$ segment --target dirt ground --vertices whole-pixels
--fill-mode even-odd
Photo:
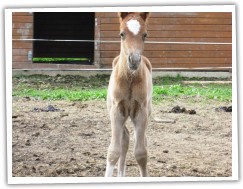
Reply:
[[[56,177],[60,176],[65,177],[100,177],[104,176],[106,161],[107,148],[110,142],[111,130],[105,101],[70,102],[70,101],[46,101],[27,98],[13,97],[13,118],[12,133],[13,167],[12,172],[14,177]],[[196,98],[187,98],[173,99],[153,105],[153,116],[157,118],[164,119],[176,120],[176,123],[161,123],[157,122],[152,119],[149,124],[147,132],[149,157],[148,162],[149,176],[154,177],[227,177],[232,175],[232,158],[231,149],[232,133],[231,129],[232,125],[232,116],[231,112],[215,111],[216,107],[232,105],[230,102],[221,102],[213,100],[203,100]],[[139,176],[139,172],[133,152],[133,137],[131,137],[130,145],[127,158],[127,176]],[[173,113],[168,113],[176,105],[195,110],[197,114]],[[54,112],[51,111],[47,112],[41,110],[46,108],[50,104],[58,110]],[[130,136],[133,136],[133,128],[129,120],[126,125],[130,131]]]

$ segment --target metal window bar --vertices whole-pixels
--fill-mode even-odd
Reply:
[[[48,41],[65,42],[87,42],[104,43],[120,43],[120,41],[116,41],[98,40],[72,40],[54,39],[12,39],[12,41],[45,41],[50,42]],[[232,43],[218,42],[178,42],[160,41],[145,41],[145,43],[150,44],[190,44],[207,45],[232,45]],[[204,67],[200,68],[190,68],[190,70],[209,70],[217,68],[220,69],[230,69],[233,67]],[[184,70],[188,70],[188,68],[157,68],[152,70],[175,70],[179,71]],[[108,70],[110,70],[109,68]]]
[[[64,42],[87,42],[104,43],[120,43],[120,41],[114,41],[98,40],[71,40],[55,39],[11,39],[14,41],[44,41],[51,42],[49,41]],[[206,44],[211,45],[229,45],[233,43],[216,42],[177,42],[161,41],[145,41],[145,43],[150,44],[202,44],[202,45]]]

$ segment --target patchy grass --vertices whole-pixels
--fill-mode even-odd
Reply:
[[[65,61],[86,61],[90,60],[87,58],[55,58],[39,57],[35,57],[31,60],[33,60],[33,62],[58,62],[62,61],[60,62]]]
[[[154,86],[153,96],[153,100],[155,101],[159,101],[163,100],[163,98],[167,96],[174,97],[201,97],[209,99],[213,99],[223,101],[230,101],[232,97],[232,90],[230,85],[226,85],[212,84],[203,86],[201,85],[189,85],[191,86],[185,85],[178,84],[174,85],[156,86]]]
[[[100,99],[105,99],[106,97],[106,89],[97,89],[83,90],[79,90],[59,89],[49,89],[51,90],[46,89],[38,90],[39,89],[35,89],[31,88],[33,89],[26,89],[19,91],[13,91],[13,96],[18,96],[29,97],[40,98],[44,100],[46,99],[53,100],[68,100],[75,101],[79,100],[82,101]]]
[[[96,100],[94,99],[102,100],[106,99],[109,76],[103,75],[102,76],[88,77],[89,78],[78,76],[64,76],[58,75],[54,77],[41,75],[35,75],[31,76],[19,76],[13,78],[13,96],[30,97],[53,100],[66,100],[77,101]],[[153,81],[154,85],[153,94],[153,99],[156,103],[164,100],[170,98],[198,97],[208,99],[213,99],[221,101],[231,101],[232,97],[232,86],[228,84],[209,84],[205,85],[197,84],[193,84],[187,85],[181,84],[181,81],[190,80],[220,80],[215,78],[186,78],[178,76],[174,78],[168,77],[155,78]]]

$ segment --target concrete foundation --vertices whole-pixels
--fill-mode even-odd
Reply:
[[[12,70],[12,76],[23,75],[33,75],[38,74],[54,76],[59,75],[57,74],[64,75],[78,75],[82,76],[87,77],[98,75],[110,75],[111,73],[111,69],[106,69],[96,70],[98,69],[91,70],[93,69],[85,70],[27,70],[16,69]],[[177,77],[178,75],[182,77],[187,77],[191,78],[192,77],[207,77],[226,78],[230,78],[232,77],[232,73],[228,71],[199,71],[195,70],[191,71],[170,71],[164,70],[166,71],[157,70],[153,70],[153,78],[158,77],[170,76],[171,77]]]

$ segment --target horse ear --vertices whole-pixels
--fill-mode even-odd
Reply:
[[[122,20],[130,13],[128,12],[120,12],[119,11],[118,16],[120,19],[121,20]]]
[[[148,12],[141,12],[140,15],[145,22],[146,22],[148,18],[150,15],[150,13]]]

